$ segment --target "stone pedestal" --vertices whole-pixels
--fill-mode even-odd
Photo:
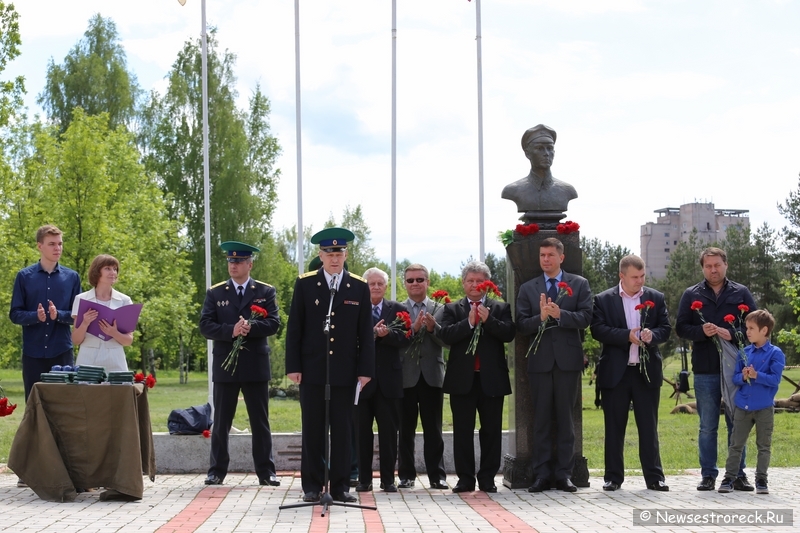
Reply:
[[[534,414],[532,409],[529,388],[526,353],[532,338],[518,333],[510,348],[513,355],[513,363],[511,367],[512,397],[513,404],[509,410],[509,452],[504,456],[503,473],[503,485],[513,489],[529,487],[533,482],[532,451]],[[539,243],[546,238],[556,237],[565,245],[565,258],[561,268],[570,273],[582,275],[582,251],[580,247],[580,236],[578,232],[565,235],[558,234],[554,228],[555,224],[532,220],[524,220],[528,222],[539,222],[542,229],[534,235],[523,237],[515,234],[515,239],[507,248],[507,297],[516,318],[515,303],[521,284],[543,273],[539,265]],[[588,465],[582,451],[582,402],[580,388],[573,410],[575,437],[575,463],[572,480],[577,487],[589,487]]]

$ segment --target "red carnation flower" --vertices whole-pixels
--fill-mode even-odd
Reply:
[[[733,323],[736,319],[733,314],[728,314],[724,316],[723,320],[728,323],[733,324]]]
[[[645,304],[637,304],[634,309],[637,311],[640,311],[646,307]]]
[[[147,387],[151,389],[156,385],[156,378],[151,374],[149,374],[146,379],[145,382]]]
[[[693,310],[697,311],[701,310],[703,306],[702,302],[698,301],[693,301],[691,304],[690,309]]]
[[[134,381],[137,383],[141,383],[145,381],[145,377],[143,373],[139,372],[140,373],[136,373],[134,377]]]
[[[739,310],[743,313],[745,313],[749,311],[749,306],[748,306],[745,304],[740,304],[738,307]]]
[[[650,309],[655,307],[655,303],[653,301],[649,300],[648,300],[644,302],[644,304],[645,306]]]
[[[203,429],[202,436],[205,438],[210,438],[211,434],[211,432],[207,429],[205,429],[204,431]]]

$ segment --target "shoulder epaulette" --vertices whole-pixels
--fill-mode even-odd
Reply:
[[[365,279],[358,275],[350,273],[350,275],[351,277],[356,279],[365,283],[367,283],[367,281]]]
[[[211,286],[210,288],[213,289],[222,285],[224,285],[228,282],[227,281],[223,281]]]
[[[258,280],[254,280],[255,282],[255,283],[266,286],[271,288],[275,288],[273,286],[269,284]]]
[[[309,271],[311,272],[307,272],[299,276],[300,279],[304,279],[315,275],[317,274],[317,271]]]

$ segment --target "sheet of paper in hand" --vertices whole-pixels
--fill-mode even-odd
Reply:
[[[88,327],[87,332],[105,341],[111,340],[111,337],[102,333],[99,324],[101,320],[106,320],[110,325],[115,319],[117,322],[117,329],[122,333],[130,333],[136,328],[143,304],[132,304],[113,309],[107,307],[87,300],[81,299],[79,305],[78,313],[75,320],[75,327],[79,327],[82,323],[84,314],[91,309],[98,311],[98,316]]]

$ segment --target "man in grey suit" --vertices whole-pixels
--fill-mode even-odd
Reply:
[[[527,281],[520,287],[516,310],[517,330],[524,334],[535,337],[543,323],[545,328],[537,346],[532,346],[528,355],[528,373],[534,418],[533,430],[534,442],[532,447],[534,466],[534,482],[528,492],[541,492],[550,488],[553,480],[557,489],[569,492],[577,490],[571,479],[574,462],[574,445],[575,439],[572,412],[580,387],[580,375],[583,368],[582,336],[592,317],[592,295],[586,278],[562,271],[561,266],[564,259],[564,245],[556,238],[546,238],[540,244],[540,266],[544,274]],[[556,441],[557,455],[553,458],[553,443],[551,437],[551,424],[554,414],[557,426]],[[567,283],[568,289],[559,287],[560,283]]]
[[[403,388],[402,415],[400,428],[398,464],[399,488],[410,488],[414,486],[416,476],[415,461],[415,436],[419,415],[423,429],[425,466],[432,489],[447,489],[443,457],[444,446],[442,430],[444,363],[443,348],[447,346],[436,336],[441,327],[438,322],[441,317],[443,305],[435,308],[436,304],[427,297],[429,285],[429,274],[427,268],[420,264],[410,264],[404,271],[404,283],[409,297],[404,303],[411,316],[415,340],[421,336],[421,340],[402,350],[403,362]]]

